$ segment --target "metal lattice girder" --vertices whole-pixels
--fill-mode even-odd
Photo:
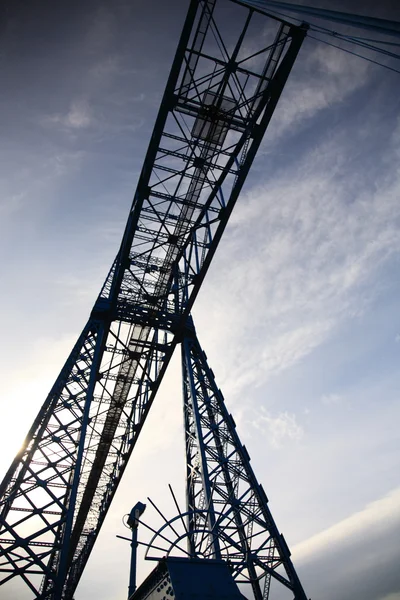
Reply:
[[[67,362],[3,482],[0,497],[0,585],[18,575],[28,584],[35,598],[71,599],[173,352],[181,337],[190,311],[279,98],[303,40],[306,31],[271,17],[268,37],[251,38],[251,45],[245,41],[254,19],[268,20],[252,9],[237,6],[236,39],[224,40],[224,1],[192,0],[190,5],[144,163],[118,254],[78,343]]]
[[[305,594],[290,558],[290,553],[283,537],[279,532],[269,509],[266,494],[254,475],[247,450],[240,442],[233,417],[229,414],[222,395],[193,328],[188,328],[182,344],[183,389],[187,471],[188,551],[191,556],[224,559],[229,563],[236,582],[251,583],[255,599],[259,600],[268,599],[271,578],[293,591],[295,600],[306,600]],[[262,579],[264,584],[262,593],[260,586]]]
[[[24,447],[16,457],[0,488],[1,499],[1,546],[0,571],[5,574],[3,583],[17,574],[21,576],[35,594],[53,581],[51,575],[59,566],[59,557],[64,537],[70,533],[71,527],[68,511],[74,493],[76,495],[80,466],[78,462],[82,456],[82,445],[87,431],[89,408],[87,398],[94,385],[92,368],[96,358],[96,345],[102,330],[101,323],[92,322],[82,333],[64,366],[29,433]]]

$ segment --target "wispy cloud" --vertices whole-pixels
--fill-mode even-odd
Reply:
[[[93,124],[93,114],[91,109],[87,100],[82,99],[72,101],[69,109],[65,114],[59,113],[48,115],[42,118],[42,123],[46,125],[59,125],[68,129],[83,129],[87,128]]]
[[[267,442],[274,448],[279,448],[288,441],[298,441],[302,439],[304,435],[304,429],[297,421],[296,415],[287,411],[281,412],[274,416],[268,411],[261,407],[255,418],[249,423],[254,427],[262,432]]]
[[[269,377],[290,367],[323,343],[346,319],[361,317],[382,288],[378,280],[379,269],[400,252],[399,218],[400,176],[391,159],[386,165],[385,158],[368,172],[375,185],[363,179],[366,175],[347,168],[353,157],[342,134],[337,134],[298,162],[296,166],[276,174],[270,182],[254,188],[242,197],[232,216],[231,226],[217,260],[219,273],[207,281],[208,301],[207,311],[199,313],[200,329],[207,331],[208,342],[220,349],[224,345],[237,376],[227,382],[230,392],[237,393],[249,384],[259,386]],[[397,147],[395,131],[392,140],[388,140],[388,157]]]
[[[93,81],[93,83],[103,84],[111,79],[117,75],[121,73],[121,59],[118,55],[114,55],[108,56],[99,60],[94,63],[89,72],[89,76]]]
[[[322,404],[327,405],[335,405],[339,404],[343,401],[343,397],[339,394],[335,393],[331,393],[327,394],[324,394],[321,398],[321,400]]]
[[[60,188],[65,185],[65,181],[79,171],[85,158],[86,154],[84,150],[68,150],[61,148],[48,147],[44,146],[35,153],[24,149],[16,156],[12,149],[3,154],[8,158],[1,164],[0,173],[1,177],[0,192],[0,199],[1,229],[10,233],[9,222],[19,216],[22,210],[26,211],[24,217],[32,225],[40,223],[41,217],[48,207],[58,197]],[[13,161],[18,161],[20,165],[18,169],[12,168]],[[21,219],[18,226],[22,225]]]
[[[116,12],[112,7],[101,3],[92,14],[85,36],[83,43],[86,52],[98,55],[100,52],[104,52],[110,49],[112,46],[118,31],[117,23]]]
[[[302,49],[302,55],[301,68],[296,65],[283,94],[279,104],[279,109],[273,119],[268,135],[269,140],[277,138],[300,125],[313,117],[319,112],[342,102],[355,91],[363,86],[368,80],[369,67],[367,62],[328,46],[306,39],[306,47]]]
[[[65,118],[65,124],[73,128],[78,128],[87,127],[91,124],[92,120],[89,107],[87,102],[83,101],[73,102],[69,111]]]
[[[4,217],[21,209],[24,203],[24,199],[27,193],[24,192],[20,192],[11,195],[7,197],[2,197],[0,201],[0,214],[4,219]]]

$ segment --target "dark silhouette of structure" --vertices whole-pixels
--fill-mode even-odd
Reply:
[[[0,585],[18,576],[29,586],[33,599],[71,600],[172,355],[178,343],[182,349],[187,469],[187,560],[205,560],[229,564],[235,582],[248,582],[256,600],[268,599],[271,580],[289,588],[296,600],[306,600],[287,546],[269,511],[267,496],[254,475],[246,448],[241,444],[233,421],[198,341],[190,312],[307,31],[307,30],[241,5],[234,5],[235,17],[227,27],[223,7],[214,0],[191,1],[119,250],[89,318],[0,487]],[[263,26],[268,19],[268,36],[246,41],[252,27]]]

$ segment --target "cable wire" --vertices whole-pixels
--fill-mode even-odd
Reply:
[[[387,56],[399,60],[400,54],[393,53],[388,50],[369,44],[369,42],[380,43],[400,47],[400,43],[373,39],[356,36],[351,36],[334,31],[324,27],[306,22],[309,26],[310,30],[321,35],[327,35],[346,42]],[[387,69],[393,72],[400,73],[400,70],[370,58],[366,56],[339,46],[327,41],[308,34],[307,37],[338,49],[349,54],[356,56],[369,62]],[[293,20],[300,24],[305,23],[304,19],[300,19],[291,15],[290,16],[278,10],[269,7],[265,7],[268,12],[283,18]]]
[[[400,70],[394,68],[369,58],[357,53],[341,47],[325,40],[322,40],[311,35],[308,35],[309,38],[320,42],[338,49],[350,54],[361,58],[376,65],[380,66],[387,69],[400,74]]]

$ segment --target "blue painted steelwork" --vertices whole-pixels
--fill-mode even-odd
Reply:
[[[176,600],[197,600],[202,597],[211,600],[246,600],[235,584],[228,567],[223,561],[211,560],[195,560],[168,558],[162,560],[137,590],[130,600],[165,600],[169,598],[176,598]]]
[[[188,552],[193,556],[215,557],[217,547],[221,557],[229,563],[236,581],[251,584],[255,598],[259,600],[268,598],[271,578],[293,591],[295,600],[306,600],[306,596],[292,563],[289,550],[283,537],[279,532],[269,509],[267,496],[255,477],[246,448],[241,444],[233,418],[227,410],[223,396],[215,381],[214,375],[207,362],[207,357],[201,348],[194,329],[190,327],[182,343],[182,353],[187,472],[187,522]]]
[[[176,345],[181,341],[187,319],[306,33],[305,29],[271,17],[269,32],[276,26],[271,38],[261,37],[246,44],[250,23],[261,15],[239,5],[235,23],[239,31],[236,41],[225,42],[220,26],[224,21],[223,0],[191,0],[185,22],[139,180],[121,246],[88,321],[80,337],[0,487],[0,586],[18,575],[28,586],[36,599],[71,600]]]

